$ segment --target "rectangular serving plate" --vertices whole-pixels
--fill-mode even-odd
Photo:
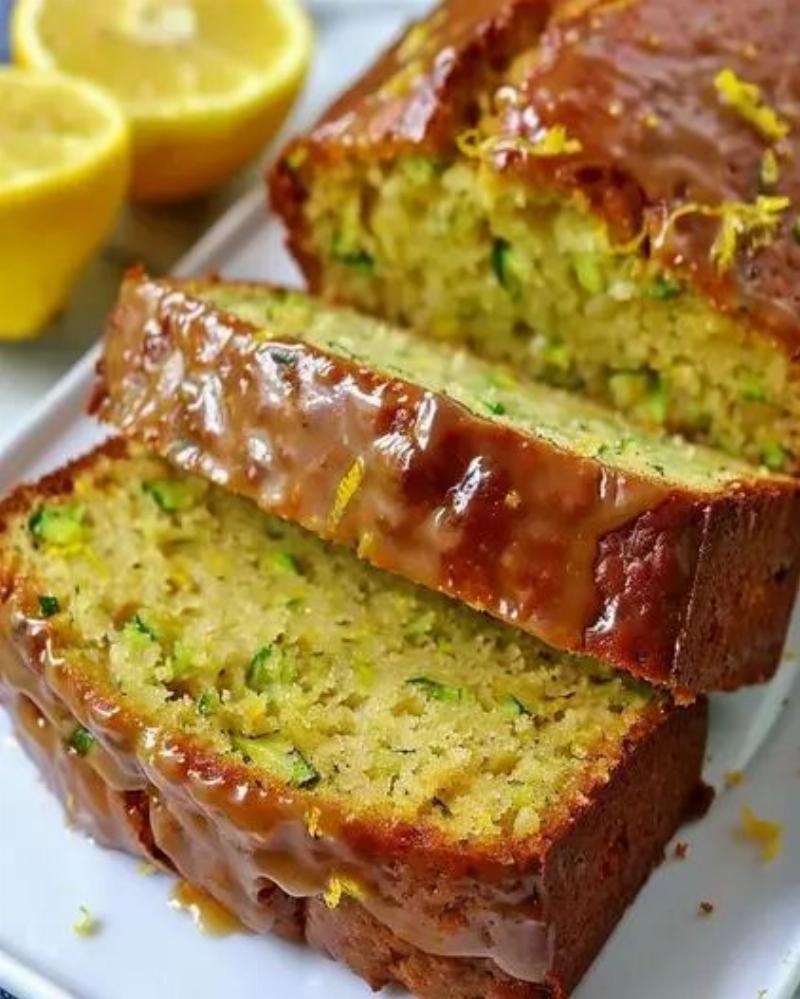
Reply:
[[[636,900],[575,995],[582,999],[792,999],[800,979],[800,689],[795,681],[800,622],[797,614],[779,676],[768,686],[712,699],[712,733],[705,778],[720,792],[707,818],[682,830],[678,838],[690,844],[687,859],[677,860],[672,851]],[[168,906],[173,879],[163,875],[143,877],[132,859],[103,850],[65,826],[61,809],[46,791],[14,739],[5,716],[0,716],[0,985],[23,999],[140,999],[144,996],[200,999],[292,995],[293,999],[356,999],[370,995],[368,987],[343,968],[310,950],[242,933],[223,939],[204,938],[187,917]],[[83,414],[97,356],[92,350],[48,395],[20,433],[0,453],[0,491],[37,476],[103,439],[104,431]],[[263,192],[258,189],[239,202],[175,270],[182,275],[219,271],[232,278],[260,278],[297,285],[300,277],[286,254],[278,221],[264,214]],[[744,805],[784,827],[784,848],[775,862],[764,863],[757,846],[741,835],[741,811]],[[82,905],[102,921],[101,933],[87,940],[71,931]],[[745,781],[725,789],[725,774],[746,770]],[[715,907],[711,915],[700,915],[699,904],[708,901]]]

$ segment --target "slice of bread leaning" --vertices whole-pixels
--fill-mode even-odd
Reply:
[[[800,116],[793,95],[800,90],[800,70],[791,41],[800,39],[800,5],[790,0],[761,4],[739,0],[622,0],[447,0],[405,36],[337,102],[309,135],[292,142],[272,176],[273,207],[287,222],[292,247],[314,290],[448,340],[465,341],[491,357],[614,405],[647,426],[664,426],[779,470],[800,471],[800,226]]]
[[[10,498],[3,507],[0,552],[3,648],[0,660],[0,691],[24,742],[78,823],[108,844],[154,858],[213,895],[251,928],[306,940],[346,963],[376,987],[397,981],[426,999],[523,999],[565,995],[577,981],[656,862],[680,820],[696,805],[706,729],[706,704],[674,708],[666,697],[591,660],[554,652],[531,637],[377,569],[289,524],[263,515],[254,505],[117,442]]]
[[[330,307],[300,293],[255,285],[155,281],[137,273],[127,279],[107,330],[96,403],[100,416],[189,472],[204,475],[327,538],[350,544],[372,563],[484,609],[560,648],[593,655],[672,690],[679,699],[767,679],[779,661],[800,570],[800,486],[795,480],[771,474],[704,448],[641,431],[601,407],[513,372],[344,309]]]

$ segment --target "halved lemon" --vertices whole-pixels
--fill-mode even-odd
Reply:
[[[56,68],[91,80],[107,88],[121,102],[132,122],[134,147],[133,198],[146,201],[171,201],[193,197],[219,184],[260,151],[279,129],[302,83],[309,60],[312,36],[309,19],[296,0],[17,0],[12,21],[12,42],[15,58],[20,64],[41,68]]]
[[[129,180],[130,151],[127,121],[117,102],[92,84],[57,74],[0,68],[0,339],[34,336],[65,302],[80,270],[110,231],[124,199]]]

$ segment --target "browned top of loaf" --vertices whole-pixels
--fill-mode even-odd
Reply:
[[[423,385],[281,334],[260,334],[257,328],[201,301],[203,282],[153,281],[134,272],[125,283],[108,327],[96,398],[100,416],[189,472],[202,475],[213,468],[215,481],[325,537],[354,546],[374,564],[484,609],[557,647],[590,654],[688,697],[712,689],[729,689],[768,678],[778,664],[800,570],[800,488],[794,480],[775,477],[732,482],[710,493],[614,467],[613,458],[583,457],[522,429],[492,421]],[[330,516],[355,468],[359,474],[338,517]],[[200,398],[216,400],[211,407],[196,404]]]
[[[494,93],[500,135],[514,140],[494,157],[496,166],[566,193],[577,192],[610,222],[611,232],[620,243],[643,236],[642,249],[695,284],[719,307],[780,338],[794,358],[800,353],[800,245],[794,231],[800,195],[800,66],[795,54],[800,37],[800,6],[793,0],[450,0],[404,37],[328,112],[308,141],[315,156],[389,158],[406,149],[452,150],[457,136],[477,120],[479,92]],[[721,266],[711,249],[721,221],[697,211],[697,206],[753,206],[761,193],[789,198],[789,205],[778,212],[779,224],[766,239],[737,238],[735,259]],[[765,129],[720,95],[714,82],[722,71],[731,71],[739,81],[758,86],[763,106],[777,116]],[[580,147],[566,155],[532,156],[518,138],[535,141],[542,128],[561,124]],[[278,207],[290,216],[296,208],[283,163],[273,181]],[[778,182],[765,184],[762,166],[767,151],[777,156]]]

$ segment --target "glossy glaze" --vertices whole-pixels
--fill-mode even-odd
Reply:
[[[446,0],[440,7],[399,39],[352,88],[330,107],[319,124],[314,140],[334,158],[351,150],[396,149],[399,145],[438,149],[452,142],[453,131],[467,121],[474,121],[478,112],[474,90],[464,88],[468,81],[471,88],[491,84],[499,75],[515,52],[535,41],[547,21],[550,0]]]
[[[499,143],[495,167],[518,175],[526,183],[577,196],[605,218],[616,241],[663,263],[702,290],[719,309],[739,315],[746,325],[780,339],[793,359],[800,357],[800,244],[794,234],[800,203],[800,73],[793,43],[800,39],[800,9],[794,0],[515,0],[489,4],[481,0],[449,0],[386,55],[331,108],[308,138],[295,142],[272,177],[274,207],[287,219],[293,248],[313,281],[319,262],[309,256],[302,237],[303,163],[308,157],[324,165],[342,158],[386,161],[409,149],[434,150],[447,159],[456,155],[455,139],[492,107],[498,112],[498,139],[538,141],[543,128],[561,124],[581,148],[570,155],[530,156],[516,143]],[[761,193],[789,198],[776,230],[765,240],[740,239],[732,266],[719,267],[711,252],[720,221],[691,210],[672,225],[671,214],[692,205],[753,204]],[[713,82],[722,70],[732,70],[743,82],[760,86],[764,102],[790,127],[787,137],[772,140],[721,99]],[[767,149],[777,156],[778,182],[764,185],[761,166]]]
[[[261,773],[136,713],[131,701],[110,689],[102,662],[94,666],[74,646],[68,618],[40,620],[37,602],[43,585],[22,575],[0,548],[0,699],[11,714],[23,741],[76,823],[110,845],[128,850],[174,870],[227,907],[247,927],[307,941],[349,964],[375,987],[398,981],[425,999],[541,999],[542,993],[562,997],[573,988],[650,872],[680,820],[696,810],[707,723],[705,701],[678,710],[659,698],[628,736],[610,773],[588,779],[578,793],[555,801],[538,836],[528,839],[505,837],[488,841],[455,841],[433,826],[395,823],[379,813],[354,815],[345,803],[268,782]],[[30,489],[20,490],[0,508],[0,529],[9,516],[24,516],[45,496],[70,491],[75,475],[92,463],[126,455],[122,441],[112,441],[98,452]],[[97,741],[86,755],[76,755],[67,742],[77,723],[90,729]],[[318,897],[336,879],[348,879],[343,896]]]
[[[336,878],[352,886],[350,896],[401,940],[432,955],[488,959],[512,977],[529,982],[544,981],[553,958],[542,897],[541,856],[534,843],[519,864],[442,843],[436,833],[422,829],[371,829],[324,803],[318,805],[305,796],[264,786],[233,759],[226,763],[164,731],[111,706],[102,690],[88,691],[70,664],[56,651],[46,623],[6,607],[0,627],[0,700],[11,711],[24,744],[48,776],[48,783],[66,802],[69,819],[109,846],[119,846],[175,868],[195,887],[179,894],[179,908],[197,907],[201,923],[210,912],[209,932],[231,932],[235,927],[222,907],[197,902],[205,890],[257,933],[274,930],[277,913],[269,903],[275,885],[291,899],[320,898]],[[98,744],[82,758],[66,745],[79,720],[65,705],[76,706],[82,722],[97,736]]]
[[[255,500],[264,510],[292,519],[316,533],[353,546],[372,563],[449,594],[527,630],[557,647],[593,654],[689,696],[700,690],[735,686],[764,677],[777,665],[800,563],[800,531],[792,513],[800,510],[800,489],[788,480],[737,484],[716,493],[695,493],[563,451],[543,438],[476,416],[446,396],[302,343],[271,340],[252,327],[202,304],[178,287],[133,275],[125,284],[106,339],[97,402],[101,416],[180,466]],[[750,616],[747,644],[741,640],[741,616],[709,621],[718,605],[697,600],[701,580],[727,572],[717,587],[735,586],[730,599]],[[753,581],[746,589],[722,561],[736,545]],[[719,634],[713,647],[702,637],[712,628]]]
[[[561,124],[584,146],[580,153],[549,165],[528,160],[521,169],[548,172],[560,187],[583,190],[614,225],[622,242],[645,230],[650,256],[687,275],[722,309],[740,314],[757,326],[781,336],[794,355],[800,346],[800,247],[792,232],[800,204],[800,71],[792,42],[800,39],[800,7],[792,0],[636,0],[632,3],[597,5],[597,12],[555,21],[542,36],[537,60],[519,89],[519,110],[510,110],[505,126],[510,134],[530,134],[542,125]],[[754,203],[760,192],[789,197],[776,237],[758,249],[741,240],[734,267],[718,267],[710,253],[720,222],[691,213],[672,226],[667,220],[676,209],[689,205],[718,205],[725,202]],[[774,142],[721,100],[714,83],[719,71],[732,69],[741,80],[760,86],[765,103],[790,127],[787,138]],[[772,147],[779,163],[778,182],[766,189],[761,179],[762,157]],[[585,180],[599,169],[605,186],[602,199]]]
[[[209,894],[183,880],[179,880],[171,891],[169,903],[171,907],[188,913],[199,930],[206,935],[214,937],[225,937],[242,930],[243,927],[239,920]]]

